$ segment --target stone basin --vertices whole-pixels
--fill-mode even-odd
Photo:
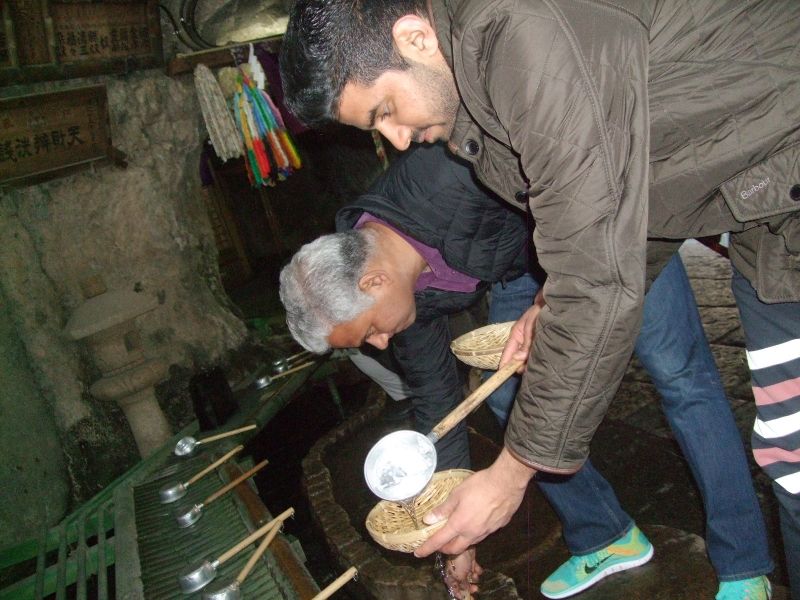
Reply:
[[[397,429],[410,428],[410,422],[388,422],[381,417],[386,402],[382,391],[372,386],[364,409],[318,440],[303,462],[303,480],[313,516],[334,559],[342,569],[355,565],[359,571],[358,584],[367,597],[383,600],[424,600],[449,598],[446,590],[434,568],[433,558],[417,559],[413,555],[385,549],[370,538],[364,525],[366,516],[379,500],[370,492],[362,478],[363,461],[371,446],[384,435]],[[718,585],[701,537],[675,527],[695,502],[688,490],[691,483],[681,472],[682,467],[670,449],[643,435],[628,448],[626,457],[632,461],[628,489],[618,491],[623,502],[655,546],[655,558],[643,567],[614,575],[581,594],[581,600],[612,600],[625,599],[672,600],[683,598],[714,598]],[[558,518],[533,483],[528,489],[522,505],[509,524],[478,545],[478,560],[485,569],[477,599],[482,600],[503,600],[543,598],[538,591],[540,583],[568,557]],[[499,439],[485,434],[472,414],[469,419],[473,468],[479,469],[488,466],[500,450]],[[660,513],[643,503],[641,507],[629,505],[629,499],[639,493],[644,501],[654,485],[664,485],[659,476],[672,481],[673,502],[664,502]],[[608,456],[612,447],[619,447],[619,437],[628,434],[623,424],[608,423],[596,435],[597,453]],[[644,469],[644,464],[659,464],[660,476]],[[787,598],[785,590],[776,585],[774,599]],[[661,514],[660,522],[649,523],[641,517]],[[621,460],[615,454],[610,460]]]

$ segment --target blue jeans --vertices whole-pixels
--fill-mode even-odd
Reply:
[[[540,287],[536,280],[528,273],[510,282],[493,284],[490,295],[488,318],[489,323],[498,323],[517,320],[532,304],[534,298]],[[505,428],[520,382],[520,376],[515,375],[510,378],[489,396],[485,401],[496,417],[502,428]],[[483,378],[487,379],[493,372],[485,372]]]
[[[645,298],[642,328],[636,342],[635,351],[661,396],[662,408],[694,476],[703,499],[706,515],[706,539],[709,556],[719,579],[724,582],[766,574],[774,568],[768,551],[765,525],[754,491],[743,446],[712,355],[704,333],[689,281],[682,263],[677,253],[655,281]],[[567,477],[544,473],[537,474],[537,483],[561,519],[565,541],[572,555],[588,554],[604,547],[624,536],[633,524],[631,517],[624,512],[609,484],[588,460],[576,474]],[[507,292],[516,305],[517,317],[530,305],[538,286],[532,278],[524,277],[525,281],[503,287],[497,283],[492,289],[491,303],[500,302],[499,321],[513,320],[511,305],[502,298]],[[510,409],[513,398],[513,387],[510,399],[508,390],[498,389],[499,397],[486,399],[493,410]],[[529,295],[523,305],[522,286],[527,286]],[[506,412],[499,420],[505,423]]]

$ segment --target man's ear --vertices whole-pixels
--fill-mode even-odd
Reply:
[[[403,58],[413,60],[417,62],[423,62],[439,53],[439,47],[436,32],[427,19],[414,14],[410,14],[399,18],[394,24],[392,30],[393,38],[400,54]]]
[[[390,284],[391,279],[386,271],[378,270],[371,270],[361,276],[358,282],[359,289],[364,292],[376,291],[383,286]]]

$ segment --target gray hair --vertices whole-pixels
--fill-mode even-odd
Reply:
[[[367,229],[358,229],[322,236],[302,247],[280,273],[280,298],[285,308],[287,324],[292,337],[306,349],[315,353],[323,353],[330,349],[327,339],[335,326],[352,320],[373,304],[374,298],[359,288],[358,283],[375,248],[374,233]]]

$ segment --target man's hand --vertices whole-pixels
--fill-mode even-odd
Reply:
[[[509,522],[522,500],[529,481],[536,471],[515,459],[507,450],[503,449],[494,464],[487,469],[478,472],[468,478],[451,492],[447,500],[424,516],[423,521],[429,525],[447,518],[447,523],[414,552],[417,557],[424,557],[437,550],[450,554],[459,554]]]
[[[512,360],[518,360],[523,362],[523,365],[518,369],[517,373],[523,373],[531,350],[534,334],[535,323],[545,303],[542,289],[540,289],[536,297],[533,305],[523,314],[511,328],[509,339],[506,344],[500,358],[499,367],[503,366]]]
[[[475,546],[468,548],[465,552],[458,555],[449,557],[444,563],[443,569],[444,581],[452,597],[460,600],[478,592],[478,588],[477,584],[483,572],[483,568],[478,564],[475,558]]]

